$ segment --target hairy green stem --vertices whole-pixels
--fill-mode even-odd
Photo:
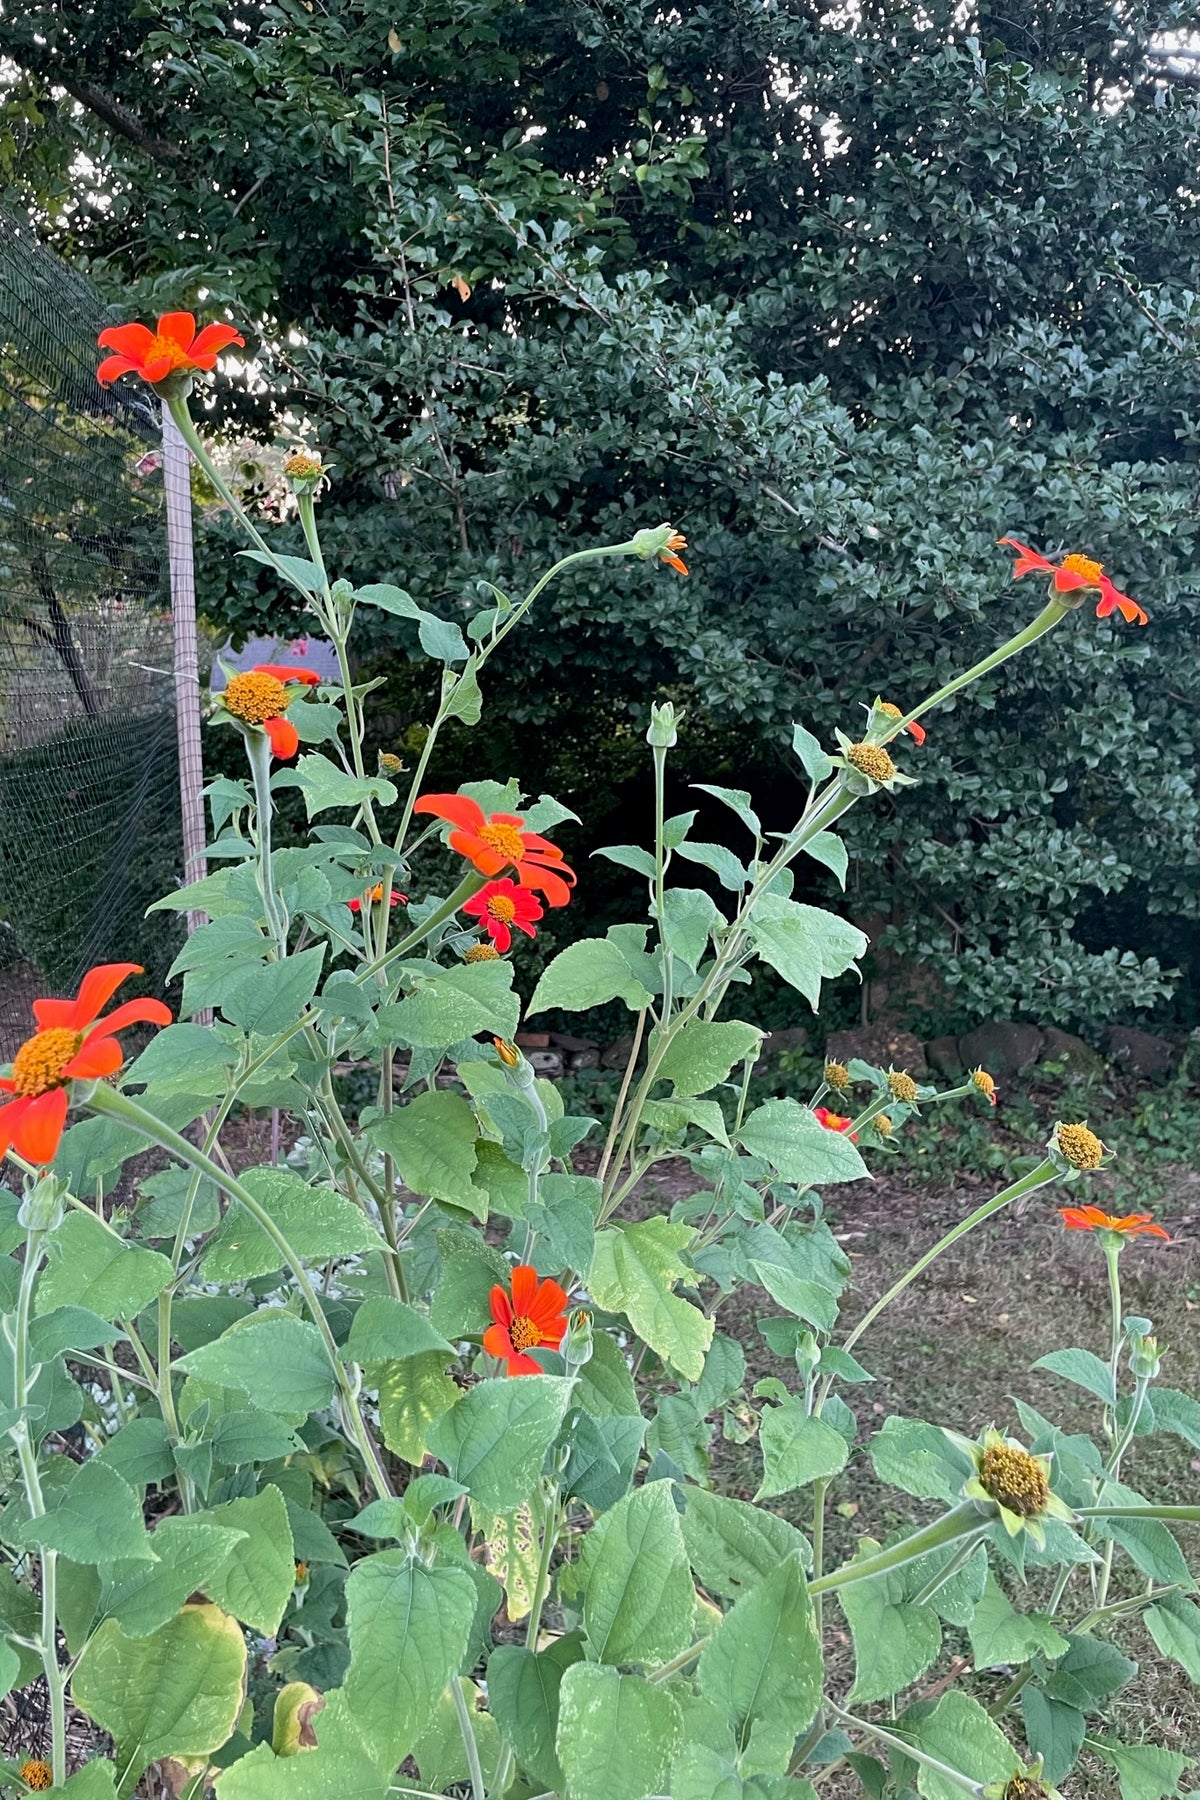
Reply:
[[[255,795],[255,831],[258,883],[266,915],[267,924],[278,958],[283,959],[287,954],[287,935],[274,882],[272,855],[272,802],[270,786],[270,768],[272,753],[270,741],[259,727],[249,726],[244,735]]]
[[[451,1693],[467,1759],[472,1796],[472,1800],[486,1800],[486,1791],[476,1734],[462,1687],[462,1679],[455,1673],[450,1682]]]
[[[888,1731],[876,1723],[858,1718],[831,1701],[826,1703],[830,1710],[843,1725],[866,1733],[881,1743],[931,1771],[975,1800],[982,1800],[984,1789],[982,1785],[918,1748],[908,1741]]]
[[[807,1589],[811,1595],[832,1591],[900,1568],[937,1549],[980,1531],[982,1515],[978,1506],[971,1500],[959,1505],[928,1526],[872,1556],[858,1559],[812,1581]]]

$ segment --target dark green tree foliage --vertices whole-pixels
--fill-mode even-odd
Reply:
[[[326,547],[351,579],[396,579],[449,617],[485,604],[479,573],[510,591],[553,551],[669,517],[688,533],[693,574],[612,569],[564,584],[502,694],[511,740],[460,741],[439,775],[456,782],[502,752],[530,788],[575,770],[568,798],[588,818],[608,810],[628,760],[620,726],[649,681],[689,705],[693,774],[785,768],[788,719],[851,730],[875,692],[906,703],[1003,638],[1041,603],[1035,582],[1011,586],[1000,535],[1096,554],[1153,615],[1144,632],[1080,612],[965,711],[933,715],[927,747],[904,758],[927,785],[855,824],[851,881],[858,909],[891,919],[887,939],[945,976],[947,1023],[995,1013],[1090,1022],[1155,1006],[1176,990],[1195,911],[1193,767],[1197,401],[1196,90],[1159,54],[1185,18],[1173,5],[979,8],[767,6],[748,0],[682,8],[507,3],[271,5],[115,0],[98,8],[34,3],[0,26],[0,47],[16,66],[5,129],[61,244],[130,309],[197,300],[257,327],[278,410],[309,416],[338,472],[324,509]],[[286,625],[291,603],[265,575],[214,560],[205,595],[209,615],[239,631]],[[267,430],[266,401],[249,388],[219,394],[219,420]],[[96,197],[67,203],[79,150],[93,159]],[[390,654],[400,726],[420,710]],[[381,618],[380,652],[411,628]],[[781,824],[794,792],[784,776],[774,790]]]

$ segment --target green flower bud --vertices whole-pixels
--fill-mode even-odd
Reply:
[[[18,1211],[18,1222],[27,1233],[42,1233],[54,1230],[62,1220],[66,1187],[53,1174],[45,1174],[25,1193]]]
[[[593,1353],[593,1329],[591,1312],[579,1308],[570,1315],[568,1327],[560,1346],[560,1352],[569,1368],[583,1367],[590,1359]]]
[[[653,748],[669,749],[677,743],[677,725],[682,722],[683,714],[677,715],[672,702],[664,702],[652,705],[650,726],[646,736],[647,743]]]

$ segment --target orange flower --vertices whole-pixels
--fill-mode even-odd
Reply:
[[[925,743],[927,735],[925,728],[916,720],[911,720],[904,727],[920,747]],[[876,705],[878,711],[890,717],[899,718],[903,716],[899,707],[893,703],[878,701]]]
[[[220,352],[231,345],[244,346],[244,340],[234,327],[219,323],[208,324],[197,334],[195,318],[190,312],[169,313],[159,318],[156,333],[140,322],[108,328],[99,334],[98,345],[116,352],[101,363],[96,373],[100,383],[107,386],[127,373],[133,373],[154,386],[177,372],[214,369]]]
[[[347,903],[350,910],[355,913],[361,913],[365,904],[370,905],[378,905],[383,901],[384,887],[382,881],[374,884],[363,896],[351,898]],[[408,896],[391,889],[388,902],[390,908],[408,903]]]
[[[218,704],[230,715],[252,726],[261,726],[269,738],[275,759],[286,760],[295,755],[299,745],[299,735],[294,725],[283,716],[300,691],[291,684],[319,685],[320,675],[312,669],[266,664],[231,676],[223,692],[217,696]]]
[[[143,972],[138,964],[108,964],[95,967],[84,977],[75,1000],[39,999],[33,1002],[32,1012],[40,1030],[20,1046],[11,1064],[11,1075],[0,1078],[0,1090],[17,1097],[0,1105],[0,1158],[12,1148],[29,1162],[43,1167],[53,1161],[58,1149],[69,1105],[68,1083],[73,1079],[90,1080],[108,1077],[120,1070],[125,1056],[114,1034],[134,1022],[170,1025],[173,1016],[162,1002],[147,997],[126,1002],[102,1019],[97,1016],[126,978]]]
[[[1137,603],[1117,590],[1100,563],[1077,553],[1069,554],[1056,564],[1014,538],[1006,537],[998,541],[1018,553],[1012,575],[1017,579],[1032,571],[1050,574],[1052,588],[1061,594],[1090,588],[1101,595],[1096,610],[1098,617],[1106,617],[1118,609],[1127,623],[1148,624],[1148,615]]]
[[[849,1132],[852,1141],[857,1141],[857,1134],[850,1130],[852,1119],[837,1114],[826,1108],[819,1106],[813,1109],[814,1115],[820,1124],[826,1129],[840,1133]]]
[[[573,870],[563,861],[562,852],[542,837],[523,830],[524,816],[498,813],[486,816],[476,801],[464,795],[436,794],[424,796],[416,802],[415,812],[441,817],[454,827],[447,840],[452,848],[472,862],[479,872],[489,877],[499,875],[506,867],[512,867],[521,888],[541,890],[552,907],[567,905],[575,878]]]
[[[480,920],[497,950],[505,954],[512,945],[512,926],[531,938],[536,936],[535,923],[543,917],[542,906],[535,894],[519,887],[509,878],[490,883],[463,905],[463,912]]]
[[[566,1331],[567,1294],[554,1280],[539,1281],[536,1269],[523,1263],[512,1270],[511,1295],[498,1285],[491,1289],[490,1303],[494,1323],[484,1332],[483,1347],[488,1354],[506,1360],[508,1376],[538,1374],[543,1372],[539,1364],[525,1352],[543,1345],[557,1349]]]
[[[674,568],[686,577],[690,571],[677,553],[686,547],[687,542],[684,535],[674,531],[668,539],[666,548],[660,552],[660,559]]]
[[[1170,1235],[1163,1227],[1152,1221],[1152,1215],[1145,1213],[1130,1214],[1120,1218],[1114,1217],[1093,1206],[1059,1209],[1067,1229],[1090,1231],[1111,1231],[1123,1237],[1152,1235],[1170,1242]]]

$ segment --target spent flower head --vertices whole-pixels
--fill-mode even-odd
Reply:
[[[1058,1165],[1062,1173],[1069,1176],[1098,1169],[1111,1159],[1111,1153],[1096,1134],[1083,1122],[1067,1123],[1058,1122],[1055,1127],[1048,1147],[1052,1158]]]
[[[885,1076],[886,1084],[895,1099],[907,1105],[915,1105],[919,1098],[919,1090],[916,1082],[907,1072],[891,1069]]]
[[[984,1510],[994,1509],[1009,1535],[1015,1537],[1024,1530],[1039,1548],[1045,1547],[1044,1523],[1048,1518],[1070,1522],[1075,1514],[1050,1490],[1051,1455],[1035,1455],[1015,1440],[1008,1439],[990,1426],[978,1441],[970,1441],[950,1431],[945,1432],[952,1442],[970,1458],[974,1472],[961,1489],[964,1498],[978,1501]]]
[[[825,1063],[823,1076],[826,1086],[840,1093],[845,1093],[849,1091],[851,1084],[851,1079],[848,1068],[839,1061],[829,1061]]]

